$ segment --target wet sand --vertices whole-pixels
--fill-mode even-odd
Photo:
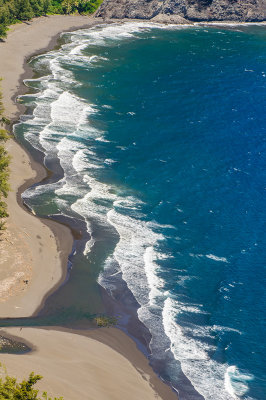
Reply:
[[[32,315],[40,306],[46,294],[53,289],[55,290],[65,278],[66,274],[67,258],[71,251],[73,240],[69,229],[52,221],[40,220],[27,211],[22,205],[21,198],[17,195],[21,186],[26,187],[45,178],[46,174],[45,168],[35,162],[15,140],[9,140],[6,147],[12,158],[10,168],[10,180],[11,190],[7,199],[9,216],[7,220],[7,229],[1,237],[0,244],[0,249],[2,256],[0,262],[0,288],[1,292],[0,309],[0,317],[23,317]],[[53,48],[62,32],[91,26],[95,23],[93,19],[83,16],[51,16],[38,18],[28,23],[17,24],[11,27],[5,42],[0,43],[0,75],[3,79],[1,85],[5,110],[5,116],[14,121],[25,108],[15,102],[17,95],[26,92],[27,88],[23,84],[23,79],[31,76],[32,72],[27,63],[31,56]]]
[[[163,383],[151,369],[145,356],[137,349],[136,345],[127,335],[115,328],[72,332],[56,329],[52,330],[36,328],[6,328],[7,332],[33,344],[34,351],[25,355],[1,354],[1,362],[5,364],[9,374],[24,379],[32,370],[45,376],[39,387],[53,396],[63,395],[65,399],[74,400],[78,398],[117,399],[125,398],[134,399],[151,399],[160,398],[169,400],[177,398],[170,387]],[[23,207],[20,197],[21,187],[26,187],[46,177],[46,169],[35,162],[15,140],[10,139],[6,147],[12,157],[10,183],[12,188],[7,201],[10,216],[7,221],[7,231],[1,236],[0,245],[1,256],[0,265],[0,318],[13,317],[23,317],[33,315],[40,307],[49,291],[54,290],[62,283],[66,276],[68,256],[72,249],[73,239],[70,229],[58,223],[37,218]],[[54,48],[61,32],[88,27],[101,22],[92,18],[80,16],[50,16],[36,19],[29,23],[12,26],[5,43],[0,43],[0,75],[3,79],[2,86],[5,116],[15,121],[24,109],[15,102],[16,95],[27,92],[22,80],[33,74],[25,62],[33,55]]]

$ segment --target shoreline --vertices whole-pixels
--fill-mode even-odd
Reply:
[[[14,124],[18,120],[19,116],[25,112],[26,108],[23,104],[16,102],[17,97],[26,93],[28,89],[23,83],[24,79],[29,79],[33,76],[33,72],[28,62],[31,58],[40,54],[53,50],[57,45],[62,33],[81,29],[89,28],[95,25],[112,23],[131,22],[144,22],[157,24],[161,21],[151,20],[141,20],[121,19],[104,20],[98,16],[98,18],[82,16],[71,16],[54,15],[54,16],[35,18],[29,23],[25,25],[33,26],[40,23],[45,23],[50,19],[69,20],[71,26],[67,26],[60,27],[54,32],[47,35],[45,39],[50,41],[43,46],[34,47],[28,54],[24,54],[23,61],[23,66],[17,82],[16,90],[14,87],[10,90],[9,79],[4,76],[1,84],[3,95],[3,101],[7,115]],[[25,148],[13,136],[6,146],[10,154],[15,158],[20,152],[20,156],[24,158],[23,163],[29,163],[28,173],[32,175],[25,180],[15,189],[17,194],[17,202],[22,209],[27,212],[30,217],[34,216],[23,202],[20,195],[27,188],[47,178],[47,170],[40,160],[38,160]],[[61,265],[66,265],[68,261],[68,257],[73,247],[74,238],[70,227],[65,226],[59,222],[43,218],[37,217],[37,219],[52,231],[57,247],[56,252],[61,251]],[[227,26],[266,25],[265,21],[259,22],[207,21],[201,21],[197,22],[187,21],[189,24],[175,24],[170,22],[164,25],[197,26]],[[33,307],[22,316],[34,316],[39,311],[50,294],[56,291],[64,281],[68,272],[65,267],[61,267],[61,276],[57,278],[57,282],[44,292],[41,302],[40,300],[33,311]],[[25,27],[24,23],[10,26],[10,31],[7,40],[15,33]],[[3,308],[0,301],[0,317],[8,317],[3,312]],[[13,317],[21,316],[18,312],[13,315],[7,314]],[[0,55],[2,50],[1,46],[5,46],[6,42],[0,44]],[[59,225],[64,226],[64,233],[59,227]],[[62,240],[63,235],[67,237],[67,240]],[[9,98],[8,92],[13,92]],[[11,166],[11,176],[12,174],[12,164]],[[83,22],[76,23],[78,20]],[[12,190],[9,197],[13,194]],[[7,203],[10,203],[8,198]],[[13,72],[11,67],[11,74]]]
[[[10,173],[10,181],[11,189],[7,199],[8,209],[10,215],[7,219],[7,230],[3,233],[0,244],[1,251],[6,254],[13,252],[13,242],[20,243],[23,248],[27,247],[27,256],[20,260],[21,267],[19,272],[14,272],[13,277],[9,278],[5,273],[3,277],[1,271],[6,270],[12,261],[8,255],[6,260],[2,260],[0,268],[0,280],[4,289],[14,292],[15,296],[9,296],[0,303],[0,317],[27,317],[36,314],[43,304],[50,293],[55,291],[64,281],[67,273],[66,265],[73,246],[73,237],[70,229],[54,221],[36,217],[24,205],[20,195],[26,188],[47,178],[47,169],[40,163],[19,143],[15,137],[13,135],[5,146],[11,156]],[[35,18],[30,24],[18,24],[11,26],[6,42],[0,43],[0,66],[2,79],[1,86],[6,116],[14,123],[25,110],[25,106],[15,101],[18,96],[27,92],[28,88],[23,83],[24,79],[30,79],[34,74],[28,63],[32,57],[55,48],[62,33],[95,25],[95,21],[88,17],[61,16]],[[41,270],[54,263],[54,258],[57,258],[55,268],[43,274],[37,283],[33,273]],[[42,25],[40,35],[42,35],[42,42],[38,39],[31,40],[31,29],[40,30],[40,22]],[[48,247],[51,254],[47,261],[47,253],[41,262],[37,249],[41,252],[43,246]],[[51,24],[49,33],[45,32],[48,22]],[[23,263],[27,265],[27,275],[23,269]],[[52,26],[55,21],[60,21],[59,26]],[[29,234],[32,230],[34,225],[34,238]],[[20,50],[15,54],[13,50],[19,46]],[[29,233],[25,229],[25,225],[29,229]]]
[[[157,377],[149,364],[149,360],[136,348],[135,342],[122,332],[115,328],[103,328],[95,330],[75,330],[63,328],[44,327],[36,328],[4,328],[0,333],[9,339],[20,341],[33,349],[25,354],[1,354],[1,362],[6,369],[8,374],[14,375],[20,380],[28,377],[31,371],[42,375],[43,379],[35,387],[42,391],[47,391],[49,395],[58,396],[63,396],[64,400],[74,400],[78,398],[104,400],[119,400],[125,398],[132,400],[140,399],[155,400],[174,400],[178,398],[170,387]],[[0,377],[5,376],[0,368]]]
[[[57,258],[53,271],[42,270],[44,273],[39,280],[34,275],[32,279],[33,283],[27,287],[28,291],[24,292],[24,288],[12,296],[5,302],[0,303],[0,318],[14,318],[35,316],[43,305],[48,296],[55,291],[62,284],[67,274],[66,264],[73,245],[73,237],[70,228],[54,221],[34,216],[23,203],[20,195],[26,188],[47,178],[47,170],[13,137],[8,142],[6,147],[15,163],[11,162],[11,168],[10,181],[12,188],[7,202],[10,215],[7,222],[7,232],[3,235],[12,233],[12,238],[25,224],[31,234],[34,225],[37,233],[41,231],[44,241],[45,262],[38,265],[38,271],[34,270],[35,265],[32,272],[40,274],[42,266],[47,266],[47,247],[52,255],[51,262],[53,262],[53,256]],[[50,41],[45,47],[40,45],[36,48],[23,55],[23,71],[18,75],[17,71],[11,71],[12,80],[9,69],[1,68],[3,100],[5,108],[5,115],[15,122],[25,109],[23,105],[14,102],[18,96],[27,92],[27,87],[23,85],[23,80],[32,76],[33,72],[27,63],[30,58],[53,49],[56,45],[60,36],[63,32],[85,28],[100,24],[101,21],[86,17],[76,17],[54,16],[49,19],[65,20],[69,19],[72,25],[63,28],[57,26],[57,32],[48,34]],[[141,376],[141,380],[147,383],[143,395],[148,398],[176,399],[176,395],[169,385],[165,384],[156,374],[149,365],[149,361],[137,347],[134,341],[119,329],[113,328],[112,339],[109,334],[110,328],[103,328],[100,330],[106,332],[104,341],[107,346],[117,354],[125,354],[125,359],[136,369],[136,373]],[[31,371],[26,371],[26,363],[22,361],[18,372],[12,362],[12,358],[16,357],[26,357],[10,354],[2,355],[1,360],[3,360],[10,374],[14,374],[19,377],[22,372],[24,377]],[[7,42],[0,45],[0,66],[5,59],[10,61],[8,54],[1,55],[2,46],[8,46],[10,36],[23,29],[28,30],[28,26],[14,25],[11,29],[10,35],[8,35]],[[20,328],[17,336],[23,341],[20,335],[21,330],[34,329],[34,338],[41,333],[41,328]],[[100,332],[98,329],[90,332],[97,342],[102,343],[99,339]],[[34,247],[39,245],[38,241],[32,242],[33,238],[27,232],[32,252]],[[135,367],[136,360],[146,360],[141,370]],[[30,25],[37,25],[40,20],[47,22],[48,17],[33,20]],[[62,339],[68,341],[68,329],[62,329],[65,333]],[[14,214],[20,216],[12,230]],[[75,331],[77,337],[83,337],[86,332]],[[57,273],[56,280],[51,283],[51,273]],[[117,394],[109,398],[122,398],[118,387]],[[4,328],[13,336],[13,331],[19,328]],[[52,336],[56,336],[60,328],[56,327]],[[99,364],[97,368],[101,368],[101,364],[107,360],[99,359]],[[63,393],[56,393],[54,388],[51,388],[53,395],[60,395]],[[48,285],[44,285],[42,279],[48,278]],[[117,343],[123,342],[123,347],[114,344],[114,338]],[[36,351],[36,346],[33,339],[33,349],[32,353]],[[75,22],[78,20],[82,20],[82,24]],[[40,261],[37,256],[35,253],[36,260]],[[9,247],[9,252],[14,249]],[[90,334],[87,330],[86,336]],[[66,352],[70,349],[66,347]],[[132,375],[132,371],[127,374]],[[83,23],[86,18],[86,24]]]
[[[16,139],[12,138],[7,145],[13,152],[13,158],[21,157],[21,163],[27,166],[27,173],[35,173],[14,190],[11,194],[12,198],[16,197],[17,205],[25,215],[25,220],[29,226],[34,218],[39,229],[43,230],[45,225],[46,237],[50,236],[52,231],[49,243],[54,243],[53,256],[61,253],[56,265],[56,269],[60,269],[57,282],[53,283],[48,279],[50,287],[44,287],[42,293],[37,296],[36,290],[28,297],[21,291],[21,304],[26,307],[31,304],[31,308],[27,310],[27,315],[21,315],[21,309],[18,308],[14,314],[10,313],[11,308],[18,304],[16,295],[12,297],[5,303],[0,303],[0,317],[18,317],[36,315],[42,307],[48,297],[58,289],[65,280],[67,273],[66,267],[69,255],[73,246],[74,237],[71,228],[53,220],[38,217],[34,217],[24,204],[21,198],[21,194],[26,188],[47,178],[47,169],[30,154],[23,146],[18,143]],[[26,331],[32,329],[38,337],[44,329],[54,332],[65,332],[65,336],[61,339],[68,341],[68,334],[73,333],[82,337],[88,336],[99,342],[106,344],[120,354],[121,354],[138,370],[137,366],[133,363],[134,357],[139,357],[134,353],[139,353],[143,356],[136,347],[131,353],[127,352],[131,339],[120,331],[114,328],[89,331],[77,331],[55,327],[49,328],[22,328]],[[20,82],[18,90],[12,95],[12,107],[13,123],[25,109],[23,105],[18,103],[14,104],[17,96],[27,92],[27,87],[23,85],[23,80],[31,77],[34,74],[28,64],[28,60],[34,56],[51,50],[56,46],[62,31],[52,37],[47,47],[39,50],[25,57],[23,66],[24,71],[19,77],[18,82]],[[176,394],[170,388],[170,386],[164,384],[149,367],[144,367],[145,372],[154,383],[151,386],[156,388],[158,384],[163,384],[162,397],[169,400],[176,398]],[[256,25],[265,25],[265,23],[217,23],[199,22],[189,26],[210,26],[225,25],[235,26]],[[91,21],[91,24],[84,26],[73,27],[73,30],[101,24],[103,20],[94,19],[87,17],[82,17]],[[123,342],[125,347],[120,347],[111,339],[109,334],[112,329],[112,335],[116,338],[120,338]],[[122,20],[114,20],[110,21],[104,21],[104,23],[114,22],[120,23]],[[18,328],[4,328],[10,333]],[[7,367],[10,359],[8,354],[5,358]],[[50,272],[45,271],[44,277],[49,278]],[[36,284],[39,290],[41,288],[40,282]],[[7,302],[9,309],[5,310]],[[61,393],[54,392],[55,395],[60,395]],[[6,100],[4,95],[4,103],[6,106]],[[68,351],[67,344],[64,350]],[[22,172],[22,177],[24,180],[25,176]],[[143,22],[152,23],[152,21],[145,21]],[[63,20],[66,16],[60,16]],[[71,28],[65,30],[71,32]],[[0,45],[0,56],[1,54],[1,43]],[[70,17],[75,19],[80,17]],[[35,19],[34,23],[39,23]],[[31,303],[35,300],[35,305]],[[161,393],[161,389],[156,391]],[[145,359],[148,365],[148,360]]]

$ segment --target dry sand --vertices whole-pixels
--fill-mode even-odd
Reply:
[[[5,332],[33,344],[34,351],[25,355],[1,354],[0,361],[6,365],[9,374],[23,379],[32,371],[43,375],[44,379],[39,384],[39,389],[48,391],[51,396],[64,396],[65,400],[92,399],[102,400],[123,399],[163,399],[171,400],[176,398],[170,387],[164,384],[151,369],[146,358],[137,348],[135,343],[123,333],[115,328],[86,331],[71,332],[64,330],[52,330],[36,328],[6,328]],[[19,317],[32,315],[39,307],[48,291],[53,289],[60,284],[66,271],[67,256],[70,252],[72,244],[72,236],[69,229],[54,222],[41,221],[21,207],[19,194],[22,185],[26,186],[45,177],[46,173],[44,169],[33,161],[30,157],[14,140],[10,140],[6,146],[12,157],[11,170],[11,191],[8,198],[8,208],[10,215],[7,222],[7,230],[1,238],[0,243],[0,317]],[[78,16],[50,16],[36,19],[29,23],[12,26],[5,43],[0,43],[0,75],[3,79],[2,86],[6,116],[15,121],[22,108],[15,103],[15,96],[26,91],[22,84],[23,78],[29,77],[31,73],[25,62],[30,56],[53,48],[61,32],[90,26],[96,22],[91,18]]]
[[[8,374],[13,374],[20,380],[28,376],[33,371],[44,377],[37,386],[42,391],[47,391],[50,396],[63,396],[65,400],[120,400],[124,399],[132,400],[177,399],[170,389],[160,381],[158,386],[158,379],[148,365],[146,358],[140,352],[134,365],[123,355],[98,340],[107,335],[112,340],[122,349],[126,347],[128,351],[137,352],[134,342],[129,339],[124,340],[125,335],[114,328],[108,328],[97,330],[97,340],[70,332],[30,328],[9,328],[4,331],[33,343],[37,348],[33,351],[24,355],[5,354],[1,355],[1,361],[7,369]]]
[[[21,148],[15,141],[10,140],[6,146],[8,151],[12,156],[10,182],[12,189],[7,199],[8,203],[9,218],[7,220],[7,229],[1,237],[0,244],[0,250],[1,254],[0,263],[0,317],[21,317],[32,315],[42,302],[45,295],[51,288],[56,286],[65,275],[67,262],[67,255],[71,252],[72,244],[72,236],[69,230],[64,226],[59,226],[55,223],[50,222],[53,231],[39,219],[29,213],[20,206],[17,201],[17,192],[22,183],[37,175],[31,168],[27,154]],[[60,234],[58,238],[64,237],[64,246],[62,241],[55,238],[55,232],[60,229]]]

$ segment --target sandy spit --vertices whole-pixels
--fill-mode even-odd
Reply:
[[[114,328],[103,328],[96,331],[86,331],[83,336],[74,332],[31,328],[7,328],[4,332],[32,343],[36,346],[33,351],[24,355],[1,354],[1,362],[5,367],[8,374],[13,374],[20,380],[28,376],[31,371],[40,374],[43,378],[36,387],[42,391],[47,391],[50,396],[63,396],[64,400],[120,400],[124,399],[131,400],[158,400],[163,399],[172,400],[177,399],[171,389],[158,379],[149,366],[146,358],[137,350],[134,342],[121,332]],[[116,350],[104,343],[111,342]],[[3,371],[0,376],[4,376]]]

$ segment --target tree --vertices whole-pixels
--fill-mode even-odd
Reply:
[[[7,31],[8,29],[6,25],[0,23],[0,39],[3,38],[5,38],[7,35]]]
[[[79,0],[63,0],[62,5],[63,9],[66,14],[69,14],[73,12],[75,8],[79,5]]]
[[[15,1],[16,11],[16,15],[17,19],[24,21],[26,20],[30,20],[34,15],[31,5],[29,0],[17,0]]]
[[[30,0],[30,5],[32,10],[33,16],[39,17],[40,16],[43,14],[43,0]]]
[[[50,7],[50,0],[44,0],[43,7],[43,11],[44,15],[47,15],[48,11]]]
[[[5,4],[6,7],[8,12],[8,24],[13,23],[16,21],[17,17],[16,1],[14,0],[10,0],[12,1],[7,1]]]
[[[19,400],[39,400],[43,399],[48,400],[52,400],[52,398],[48,397],[46,392],[43,393],[41,398],[39,397],[38,396],[39,390],[33,388],[33,386],[43,377],[39,375],[36,375],[32,372],[27,380],[23,380],[21,383],[17,383],[16,379],[7,375],[6,375],[4,380],[0,378],[0,399]],[[54,400],[64,400],[61,396],[60,398],[54,398]]]

